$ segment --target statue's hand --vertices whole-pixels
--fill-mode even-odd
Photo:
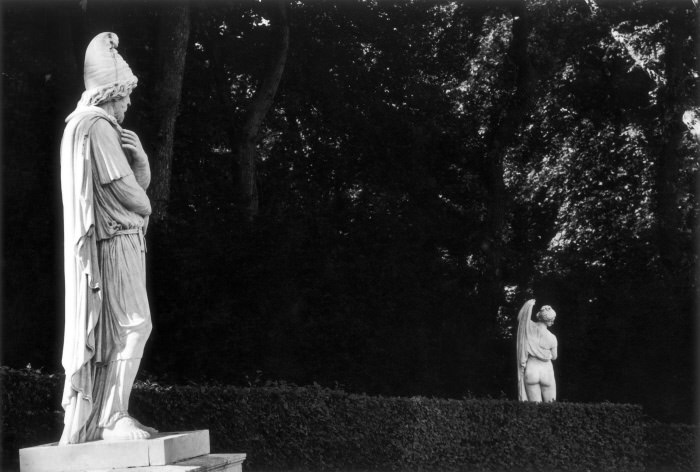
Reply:
[[[139,138],[135,132],[125,129],[123,129],[121,133],[121,139],[122,147],[135,164],[142,166],[148,163],[148,156],[144,150]]]

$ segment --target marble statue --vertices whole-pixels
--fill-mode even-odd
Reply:
[[[118,39],[116,34],[107,32],[96,35],[86,49],[84,68],[85,90],[75,110],[69,115],[61,144],[61,181],[64,216],[65,324],[62,361],[66,376],[62,400],[65,416],[60,444],[72,444],[101,439],[110,440],[143,439],[157,431],[143,425],[128,414],[130,394],[152,326],[146,289],[145,252],[145,234],[151,209],[146,190],[150,182],[150,169],[148,159],[137,134],[120,127],[130,103],[130,94],[137,84],[137,78],[117,51]]]
[[[517,348],[518,378],[519,401],[547,402],[556,401],[556,385],[552,360],[553,362],[557,357],[557,337],[548,330],[554,322],[556,315],[555,311],[548,305],[542,306],[535,316],[537,321],[533,322],[531,318],[535,299],[525,302],[518,315]]]

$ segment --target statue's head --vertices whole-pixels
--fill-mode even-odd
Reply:
[[[115,109],[117,113],[121,110],[121,117],[114,115],[119,121],[123,120],[123,115],[130,103],[129,98],[130,93],[137,85],[138,80],[128,65],[117,51],[119,40],[115,33],[103,32],[94,37],[86,49],[84,67],[84,76],[85,90],[80,101],[80,105],[95,105],[99,106],[114,102],[110,107]]]
[[[550,305],[544,305],[536,314],[536,320],[543,322],[549,326],[551,326],[556,318],[556,313]]]

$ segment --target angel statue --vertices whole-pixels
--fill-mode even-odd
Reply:
[[[547,329],[554,323],[556,312],[548,305],[543,306],[536,314],[536,323],[531,320],[532,310],[536,300],[530,299],[523,305],[518,315],[517,348],[519,401],[550,402],[556,400],[556,385],[552,361],[557,358],[557,337]]]

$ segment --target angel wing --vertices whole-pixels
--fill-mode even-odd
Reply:
[[[532,310],[535,303],[534,298],[524,303],[518,315],[518,327],[516,341],[517,369],[518,369],[518,391],[519,401],[527,401],[524,379],[524,372],[528,357],[527,346],[527,326],[531,319]]]

